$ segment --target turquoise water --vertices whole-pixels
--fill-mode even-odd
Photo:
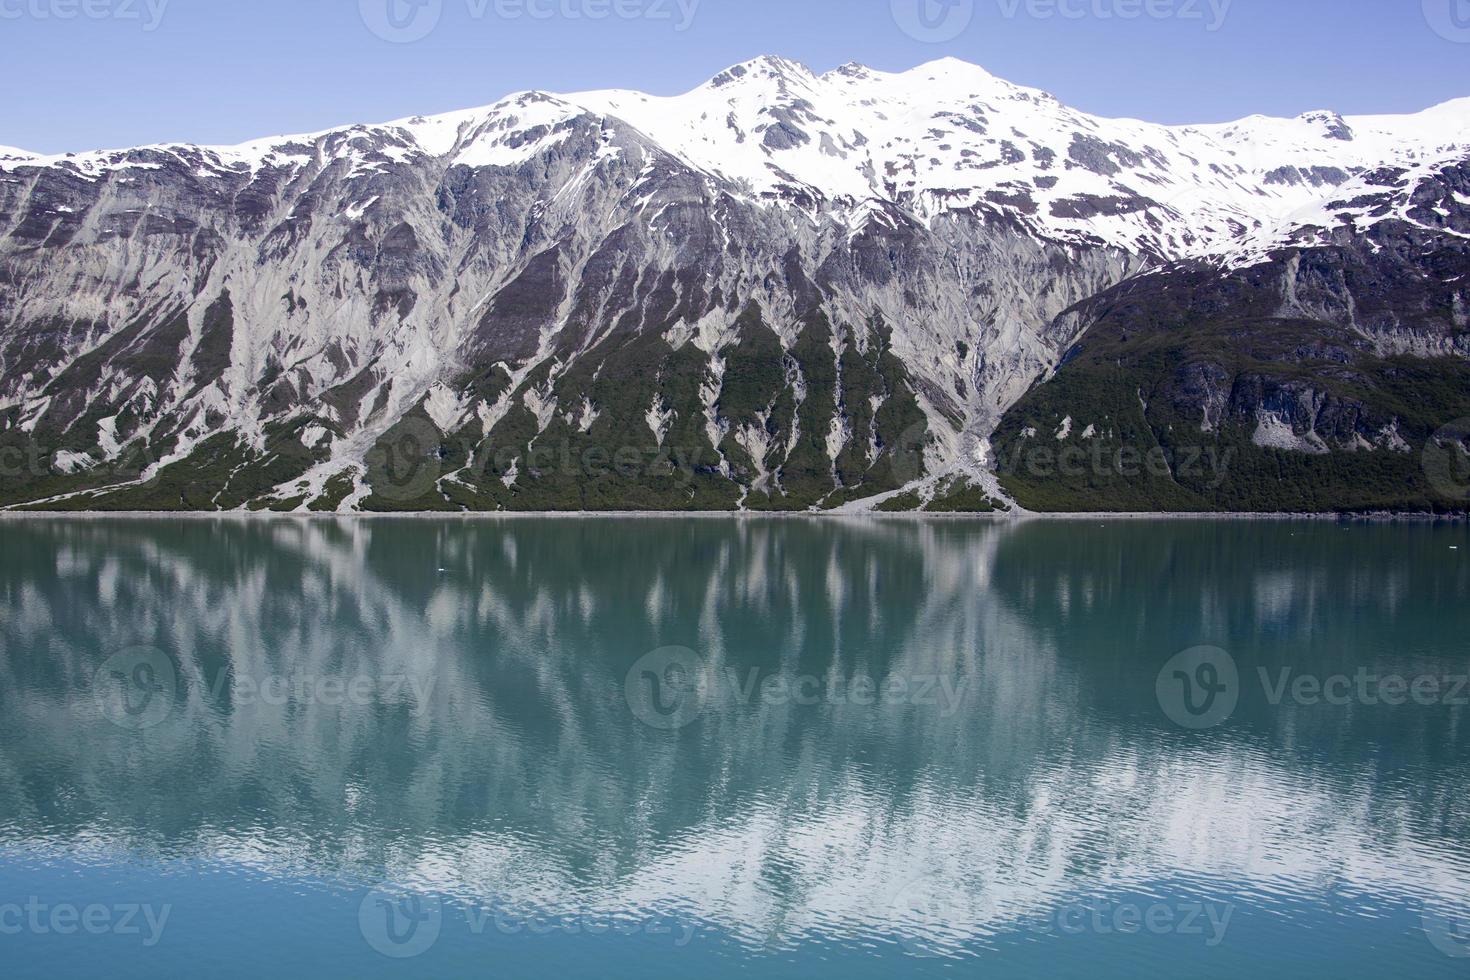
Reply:
[[[1462,977],[1470,975],[1470,690],[1470,533],[1462,526],[1247,522],[1039,523],[751,520],[272,521],[83,519],[0,521],[0,963],[6,976],[975,977]]]

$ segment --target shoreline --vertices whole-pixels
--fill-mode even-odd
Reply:
[[[833,520],[975,522],[1000,524],[1042,521],[1072,522],[1229,521],[1449,524],[1463,524],[1470,520],[1470,514],[1431,514],[1419,512],[1322,513],[1230,512],[1010,512],[962,513],[858,511],[854,512],[668,511],[549,511],[336,513],[251,511],[206,512],[202,511],[24,511],[0,510],[0,520],[74,520],[189,521],[224,520],[314,522],[345,521],[476,521],[566,519],[589,520],[792,520],[829,521]]]

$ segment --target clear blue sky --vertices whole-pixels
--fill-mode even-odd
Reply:
[[[699,84],[723,67],[764,53],[781,54],[823,71],[852,60],[894,71],[948,54],[973,61],[1012,81],[1042,88],[1087,111],[1167,122],[1224,121],[1257,112],[1284,116],[1322,107],[1349,113],[1413,111],[1470,92],[1470,0],[0,0],[0,143],[49,153],[173,140],[217,143],[482,105],[521,88],[563,91],[620,86],[671,95]],[[389,43],[365,26],[372,21],[389,33],[388,4],[394,3],[402,38],[437,20],[435,29],[412,43]],[[938,42],[917,41],[897,25],[906,18],[909,25],[933,24]],[[932,3],[925,23],[891,8]],[[681,31],[681,5],[696,5],[690,26]]]

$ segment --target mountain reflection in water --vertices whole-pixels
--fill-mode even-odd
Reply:
[[[1269,910],[1337,894],[1365,920],[1386,904],[1466,910],[1470,863],[1464,707],[1271,705],[1259,674],[1466,674],[1470,586],[1461,529],[1189,521],[1139,524],[745,520],[94,520],[6,520],[0,578],[0,853],[56,853],[103,862],[202,859],[271,876],[382,880],[519,910],[678,911],[755,947],[824,937],[916,937],[946,953],[981,945],[1082,895],[1145,892],[1162,881]],[[1229,650],[1240,666],[1242,701],[1228,724],[1198,733],[1172,725],[1155,696],[1159,668],[1177,652],[1203,643]],[[643,724],[625,696],[630,668],[652,650],[693,649],[721,687],[696,718],[674,731]],[[163,650],[178,671],[164,720],[135,731],[110,721],[93,688],[108,658],[136,647]],[[942,698],[832,696],[859,677],[943,679]],[[751,681],[808,677],[818,698],[764,696]]]

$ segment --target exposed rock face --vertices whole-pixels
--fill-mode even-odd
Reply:
[[[955,61],[888,76],[852,65],[821,77],[787,61],[765,59],[734,68],[678,100],[622,92],[518,95],[486,109],[225,148],[170,146],[57,158],[0,150],[0,503],[55,507],[344,509],[803,508],[851,505],[959,473],[982,479],[991,435],[1008,409],[1132,288],[1151,288],[1177,260],[1238,270],[1180,315],[1211,315],[1268,285],[1273,318],[1329,324],[1349,334],[1341,364],[1363,356],[1464,357],[1468,295],[1451,245],[1470,235],[1467,106],[1455,102],[1417,117],[1345,120],[1332,114],[1183,129],[1092,118]],[[1235,376],[1218,364],[1188,372],[1176,394],[1217,422],[1258,411],[1300,437],[1306,411],[1328,449],[1384,420],[1372,412],[1324,428],[1316,394],[1283,388],[1237,397]]]

